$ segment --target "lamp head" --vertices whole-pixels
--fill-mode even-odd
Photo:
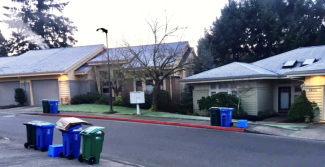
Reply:
[[[97,31],[101,31],[107,34],[108,32],[108,30],[104,28],[98,28]]]

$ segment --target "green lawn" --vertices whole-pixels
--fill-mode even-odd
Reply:
[[[82,112],[95,113],[99,113],[108,112],[109,110],[109,106],[107,105],[86,104],[80,104],[82,105],[63,105],[59,106],[59,110],[62,112]],[[141,109],[141,116],[158,117],[171,118],[184,119],[203,120],[211,120],[207,117],[205,117],[186,115],[178,114],[162,112],[153,112],[149,110]],[[116,114],[127,115],[135,115],[136,113],[136,108],[131,108],[118,106],[114,106],[113,109],[118,113]],[[42,111],[41,107],[35,111]]]

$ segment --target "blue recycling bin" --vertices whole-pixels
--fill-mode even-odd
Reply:
[[[81,127],[82,127],[81,123],[70,128],[66,131],[62,130],[60,130],[62,133],[63,151],[58,155],[61,157],[65,157],[69,159],[75,159],[79,157],[80,153],[81,137],[80,132],[82,131]]]
[[[59,113],[58,110],[59,101],[57,100],[49,100],[50,109],[50,113],[53,114],[58,114]]]
[[[44,123],[39,123],[35,124],[36,130],[36,147],[33,148],[36,150],[41,150],[43,152],[47,151],[49,147],[49,145],[52,145],[53,141],[53,130],[55,126],[54,124],[46,122],[42,122]]]
[[[226,127],[231,127],[232,121],[232,111],[235,109],[233,108],[219,108],[220,110],[221,126]]]

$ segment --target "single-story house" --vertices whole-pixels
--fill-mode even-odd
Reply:
[[[147,69],[153,67],[153,57],[152,55],[157,45],[139,45],[141,46],[136,46],[116,48],[109,49],[110,63],[115,65],[111,67],[111,76],[113,77],[118,73],[115,71],[119,71],[119,68],[126,68],[130,65],[132,69],[136,69],[140,73],[145,70],[144,67],[145,65]],[[187,41],[179,42],[167,43],[160,45],[161,51],[166,52],[172,52],[178,54],[174,56],[170,56],[176,60],[171,60],[172,64],[170,64],[171,67],[179,65],[187,64],[194,58],[195,54],[194,50]],[[164,79],[160,89],[168,91],[173,101],[176,102],[180,100],[180,95],[184,88],[184,84],[180,84],[180,80],[192,74],[190,68],[182,67],[182,70],[177,70],[178,72],[172,74],[168,77]],[[102,79],[100,73],[104,74],[107,73],[107,51],[105,50],[100,54],[93,59],[88,62],[89,66],[93,67],[94,71],[96,75],[97,87],[99,93],[109,93],[109,89],[108,85],[107,78]],[[142,77],[138,78],[134,75],[127,74],[126,78],[123,82],[123,89],[129,91],[143,91],[149,93],[153,91],[153,80],[149,76],[145,79],[148,81],[143,81]],[[139,58],[141,59],[142,63],[137,60],[134,55],[130,53],[130,49],[131,50],[139,54]],[[163,63],[163,61],[155,61],[158,63]],[[113,97],[116,97],[115,92],[113,92]],[[121,65],[117,67],[118,63]]]
[[[69,104],[72,97],[89,92],[109,93],[106,85],[99,81],[97,75],[102,70],[107,69],[106,48],[102,45],[94,45],[90,46],[86,46],[63,48],[58,48],[43,50],[35,50],[29,51],[19,56],[3,57],[0,58],[0,106],[16,104],[14,97],[14,90],[17,88],[22,88],[26,91],[28,104],[32,106],[41,106],[42,99],[59,99],[61,104]],[[169,91],[171,95],[175,97],[180,95],[181,85],[178,81],[184,77],[186,72],[180,72],[172,75],[164,81],[163,89]],[[150,89],[150,85],[144,85],[143,82],[138,82],[137,78],[131,79],[126,82],[125,87],[128,91],[143,91]],[[188,42],[182,42],[182,51],[180,55],[180,61],[176,61],[183,63],[187,61],[188,57],[194,56],[193,48],[189,47]],[[119,62],[125,63],[132,61],[132,57],[126,58]],[[118,55],[117,55],[111,54],[110,58],[112,64]],[[113,53],[118,49],[112,48],[108,50]],[[163,45],[175,45],[172,43],[167,43]],[[111,69],[111,73],[113,74],[114,69]]]
[[[272,110],[283,114],[287,114],[293,102],[300,94],[302,89],[306,90],[307,98],[311,101],[317,103],[320,108],[320,113],[315,118],[316,121],[325,121],[324,106],[325,66],[325,46],[316,46],[312,47],[305,47],[296,49],[258,61],[251,63],[247,63],[235,62],[213,69],[182,79],[181,82],[187,84],[191,84],[194,86],[193,95],[194,111],[200,114],[205,114],[207,111],[200,111],[197,102],[200,98],[222,92],[236,95],[241,98],[243,109],[250,115],[257,115],[259,111]]]

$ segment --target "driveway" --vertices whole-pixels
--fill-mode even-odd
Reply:
[[[5,109],[0,109],[0,113],[7,114],[20,114],[27,113],[31,113],[36,109],[40,107],[36,107],[26,106],[24,107],[20,107]]]

